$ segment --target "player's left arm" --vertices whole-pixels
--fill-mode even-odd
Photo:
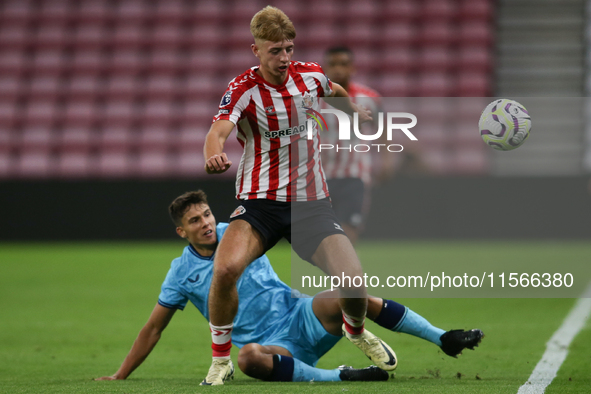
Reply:
[[[157,303],[147,322],[141,330],[131,349],[119,369],[114,375],[102,377],[94,380],[122,380],[127,378],[136,368],[142,364],[159,341],[162,333],[174,315],[177,309],[166,308]]]
[[[346,100],[333,100],[330,104],[340,110],[346,113],[351,116],[356,112],[359,114],[359,119],[360,123],[368,122],[373,120],[371,113],[368,109],[361,107],[357,105],[351,101],[348,94],[344,88],[340,85],[332,81],[332,93],[328,97],[343,98]]]

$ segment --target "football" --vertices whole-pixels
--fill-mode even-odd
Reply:
[[[512,150],[522,145],[529,136],[531,125],[531,118],[525,107],[516,101],[508,99],[497,99],[489,104],[482,113],[479,122],[479,128],[481,136],[485,143],[497,150],[507,151]]]

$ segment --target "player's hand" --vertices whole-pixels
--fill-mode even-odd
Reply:
[[[214,155],[207,159],[205,166],[205,171],[209,174],[220,174],[226,171],[231,167],[232,163],[227,157],[226,153],[222,153],[219,155]]]
[[[373,120],[372,116],[371,115],[371,111],[363,106],[359,105],[356,105],[356,112],[358,113],[359,119],[359,123],[362,124],[368,122],[372,122]]]
[[[106,376],[93,379],[96,381],[105,381],[120,380],[124,380],[114,375],[110,376]]]

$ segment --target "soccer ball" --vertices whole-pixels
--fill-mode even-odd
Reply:
[[[507,151],[512,150],[522,145],[528,137],[531,129],[531,118],[524,106],[514,100],[504,99],[499,99],[490,103],[484,110],[481,115],[479,122],[479,128],[481,136],[486,144],[497,150]]]

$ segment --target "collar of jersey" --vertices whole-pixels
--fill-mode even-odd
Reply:
[[[283,83],[278,85],[272,84],[267,81],[261,76],[256,72],[260,67],[260,66],[253,67],[252,69],[252,73],[257,81],[264,84],[274,88],[276,89],[284,87],[288,81],[291,75],[291,70],[292,64],[291,61],[288,67],[288,72],[287,77]]]
[[[193,255],[194,254],[197,257],[204,260],[213,260],[214,254],[215,256],[215,250],[214,253],[210,256],[202,256],[190,243],[189,245],[189,249]]]

